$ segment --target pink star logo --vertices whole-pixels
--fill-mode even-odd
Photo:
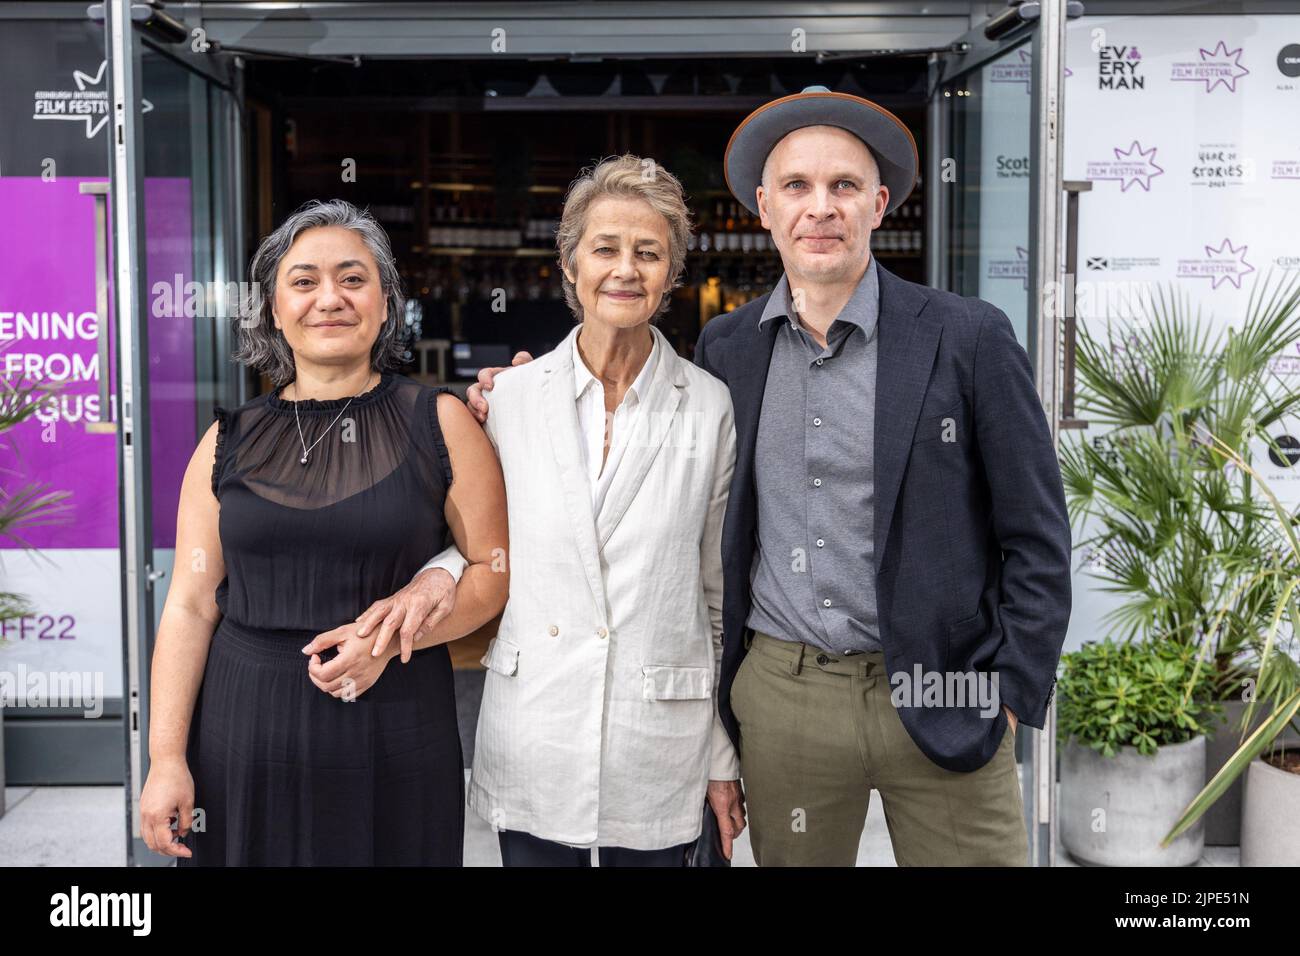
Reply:
[[[1031,92],[1032,76],[1032,58],[1030,53],[1024,49],[1017,50],[1018,62],[993,64],[991,75],[991,82],[1014,83],[1024,83],[1025,93]],[[1063,76],[1067,78],[1073,75],[1073,71],[1065,66]]]
[[[1232,283],[1235,288],[1240,289],[1242,277],[1255,271],[1254,267],[1247,263],[1244,257],[1248,246],[1234,247],[1226,237],[1217,249],[1208,245],[1204,246],[1207,257],[1211,262],[1220,263],[1227,268],[1220,271],[1216,270],[1211,276],[1212,282],[1212,290],[1217,288],[1221,282],[1227,281]]]
[[[1158,148],[1154,147],[1144,151],[1139,142],[1135,140],[1126,151],[1117,147],[1113,148],[1115,162],[1090,164],[1088,179],[1096,180],[1117,180],[1121,182],[1121,192],[1126,191],[1131,185],[1138,184],[1146,191],[1150,191],[1150,179],[1165,172],[1153,161]]]
[[[1230,92],[1236,92],[1236,80],[1249,74],[1249,70],[1240,63],[1242,48],[1229,51],[1221,39],[1213,50],[1199,49],[1200,62],[1174,63],[1172,79],[1178,81],[1205,82],[1207,94],[1221,84]]]

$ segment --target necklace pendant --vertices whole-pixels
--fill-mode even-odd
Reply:
[[[299,460],[302,465],[306,465],[308,462],[308,457],[309,456],[305,455]]]

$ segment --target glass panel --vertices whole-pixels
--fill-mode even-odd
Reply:
[[[144,239],[145,301],[148,312],[150,463],[151,492],[145,506],[152,508],[153,570],[164,573],[154,588],[155,624],[162,610],[173,569],[177,511],[183,475],[196,445],[213,420],[212,407],[219,393],[217,343],[226,339],[221,327],[231,304],[216,277],[224,275],[218,227],[222,219],[214,211],[214,171],[223,169],[222,140],[214,141],[213,129],[220,129],[227,94],[204,79],[147,48],[142,53],[144,132]]]
[[[1031,116],[1031,68],[1029,43],[1025,43],[946,85],[941,91],[950,118],[947,134],[956,180],[944,239],[952,291],[984,299],[1002,309],[1011,319],[1019,342],[1026,347],[1029,309],[1029,222],[1032,179],[1030,174]]]
[[[116,441],[110,408],[101,406],[99,389],[108,372],[98,357],[96,204],[104,199],[82,192],[82,185],[104,184],[108,169],[108,117],[102,30],[90,21],[6,20],[0,31],[0,129],[0,371],[7,412],[35,398],[33,415],[0,433],[0,591],[20,597],[22,606],[0,598],[0,669],[12,680],[5,720],[9,748],[5,756],[9,784],[121,782],[122,736],[116,728],[123,693]],[[63,513],[11,524],[27,494],[63,494]],[[29,389],[51,387],[57,393],[38,399]],[[49,721],[56,713],[93,719]]]
[[[947,144],[946,159],[954,160],[952,191],[940,247],[944,258],[940,275],[948,275],[948,289],[961,295],[976,296],[997,306],[1009,316],[1020,345],[1028,347],[1030,224],[1032,178],[1029,161],[1032,133],[1030,44],[1026,42],[944,85],[938,93],[947,116],[947,128],[942,131]],[[1032,728],[1020,727],[1015,740],[1025,819],[1032,855],[1037,814],[1034,763],[1039,732]]]

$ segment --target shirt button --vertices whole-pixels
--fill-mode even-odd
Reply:
[[[596,634],[599,638],[603,639],[608,636],[608,632],[605,627],[601,627],[596,630]]]
[[[821,358],[817,358],[815,364],[819,366],[823,365],[824,360]]]
[[[822,480],[819,478],[815,478],[811,480],[814,487],[820,487],[822,484]]]
[[[813,420],[813,426],[819,427],[822,423],[820,417],[815,417]]]
[[[832,605],[830,599],[824,599],[823,602],[823,606],[828,608]]]
[[[552,636],[557,636],[559,632],[559,628],[555,625],[551,625],[548,629],[549,634]]]
[[[824,539],[820,538],[816,540],[816,547],[820,548],[824,547]]]

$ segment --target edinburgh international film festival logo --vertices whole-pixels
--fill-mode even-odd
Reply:
[[[1163,175],[1164,169],[1155,163],[1157,148],[1153,146],[1144,150],[1140,142],[1134,140],[1127,149],[1113,147],[1114,158],[1087,162],[1085,178],[1090,181],[1119,181],[1121,192],[1127,192],[1132,185],[1141,186],[1144,191],[1150,191],[1152,178]]]
[[[107,124],[109,115],[107,85],[105,81],[107,61],[104,60],[93,75],[76,69],[71,76],[76,89],[33,90],[33,119],[84,122],[86,139],[91,139]],[[153,105],[146,99],[141,98],[141,114],[153,110]]]
[[[1031,92],[1032,74],[1032,56],[1027,50],[1019,49],[1014,57],[1008,56],[1005,62],[998,62],[991,65],[989,77],[991,83],[1010,84],[1021,84],[1023,91],[1027,94]],[[1066,66],[1062,75],[1066,78],[1072,77],[1073,71]]]
[[[1182,278],[1208,278],[1212,281],[1211,290],[1217,289],[1224,282],[1231,283],[1235,289],[1240,289],[1242,278],[1256,270],[1246,259],[1247,245],[1233,246],[1229,239],[1225,238],[1217,248],[1209,245],[1204,246],[1205,256],[1196,258],[1179,259],[1177,263],[1177,277]]]
[[[1270,178],[1274,180],[1287,180],[1300,182],[1300,155],[1290,157],[1278,158],[1272,160]]]
[[[1176,61],[1171,65],[1170,80],[1197,83],[1204,82],[1204,92],[1209,93],[1221,86],[1231,93],[1236,92],[1237,81],[1251,72],[1239,62],[1244,48],[1228,50],[1224,41],[1220,40],[1213,50],[1199,49],[1199,58],[1195,60]]]
[[[990,82],[1008,84],[1021,83],[1026,93],[1030,92],[1032,76],[1031,69],[1032,65],[1030,55],[1024,48],[1016,51],[1016,57],[1007,57],[1005,62],[998,62],[991,65],[989,77]]]
[[[992,259],[987,262],[986,275],[990,280],[1021,280],[1023,289],[1028,290],[1029,263],[1027,257],[1027,248],[1015,246],[1015,259],[1008,258]]]

